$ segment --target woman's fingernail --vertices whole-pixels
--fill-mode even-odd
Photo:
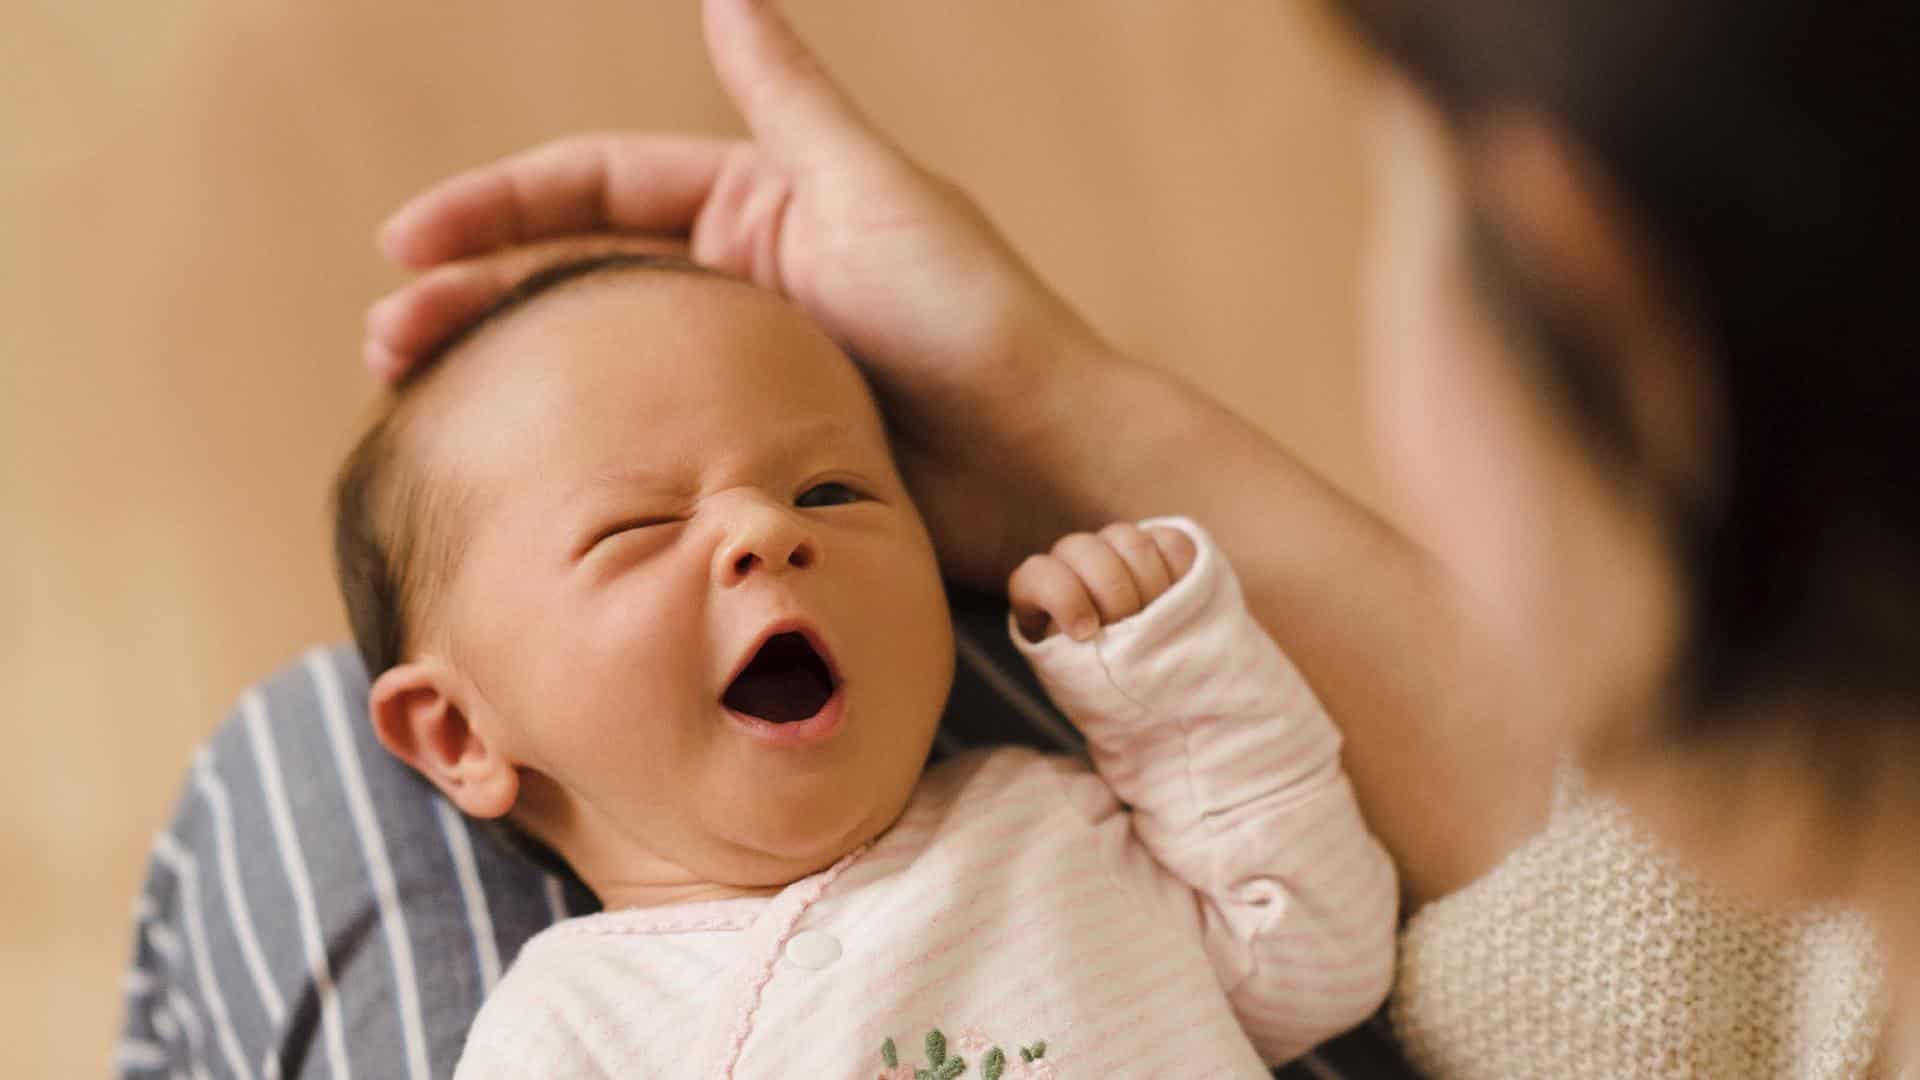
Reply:
[[[370,332],[383,326],[391,320],[391,315],[396,303],[397,297],[393,295],[389,295],[372,304],[367,310],[364,324]]]
[[[399,357],[379,341],[367,340],[363,347],[363,362],[372,373],[384,381],[391,382],[395,380],[401,367]]]
[[[384,257],[392,261],[398,261],[397,241],[399,233],[398,226],[401,216],[401,212],[396,212],[381,223],[375,231],[375,243],[377,251]]]
[[[422,258],[413,230],[413,216],[410,203],[394,213],[381,225],[376,234],[377,247],[381,255],[389,261],[405,268],[418,270],[430,265],[431,260]]]

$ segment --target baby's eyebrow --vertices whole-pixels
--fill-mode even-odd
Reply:
[[[670,468],[634,463],[611,463],[594,470],[568,493],[568,502],[584,498],[609,488],[645,491],[665,495],[692,495],[697,489],[699,481],[683,468]],[[762,460],[750,463],[756,465],[785,463],[803,454],[807,449],[824,445],[845,447],[857,441],[857,425],[845,419],[826,418],[796,426],[768,444],[757,456]]]
[[[775,457],[785,458],[810,446],[825,442],[842,445],[852,440],[856,426],[849,420],[830,417],[807,423],[783,434]]]
[[[613,464],[596,469],[570,492],[569,501],[609,488],[643,490],[666,494],[685,493],[692,490],[687,478],[675,471],[650,466],[623,464]]]

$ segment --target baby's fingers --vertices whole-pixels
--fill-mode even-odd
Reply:
[[[1187,534],[1176,529],[1160,526],[1155,526],[1146,530],[1169,568],[1174,582],[1178,582],[1192,567],[1197,560],[1197,549],[1193,541]]]
[[[1102,528],[1098,535],[1120,558],[1131,573],[1141,608],[1149,605],[1170,587],[1175,576],[1156,543],[1139,526],[1121,521]]]
[[[1034,555],[1022,562],[1009,579],[1009,599],[1019,630],[1029,641],[1039,642],[1062,628],[1077,642],[1092,637],[1099,625],[1098,613],[1091,595],[1079,576],[1063,560],[1051,555]]]
[[[1105,538],[1087,533],[1075,533],[1064,537],[1053,546],[1052,554],[1063,561],[1080,579],[1092,597],[1100,625],[1114,624],[1138,612],[1143,606],[1140,590],[1127,563]]]

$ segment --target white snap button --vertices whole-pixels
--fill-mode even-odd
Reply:
[[[787,943],[784,950],[787,960],[800,967],[815,970],[823,969],[837,960],[842,953],[842,946],[836,938],[824,932],[808,930],[797,933]]]

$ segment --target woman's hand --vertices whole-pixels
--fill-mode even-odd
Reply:
[[[1168,374],[1119,357],[1027,268],[968,198],[908,160],[861,118],[767,0],[703,0],[708,44],[722,82],[752,130],[748,141],[630,133],[567,138],[450,179],[407,204],[382,228],[381,245],[393,259],[428,273],[375,306],[368,316],[367,362],[391,379],[557,252],[522,247],[537,240],[563,249],[649,242],[585,236],[613,231],[685,237],[695,259],[784,292],[857,356],[886,407],[898,456],[948,573],[979,588],[998,589],[1024,556],[1100,523],[1182,513],[1203,522],[1237,568],[1251,610],[1284,646],[1346,730],[1348,768],[1376,831],[1391,846],[1415,897],[1438,895],[1473,878],[1536,825],[1533,802],[1513,789],[1549,789],[1554,751],[1523,755],[1501,710],[1475,698],[1474,655],[1443,575],[1406,537],[1302,468],[1269,437]],[[1504,762],[1502,784],[1486,781],[1490,761]]]
[[[429,272],[374,306],[368,317],[366,359],[375,372],[394,379],[532,270],[574,247],[624,243],[599,237],[528,250],[529,242],[615,230],[685,235],[694,260],[789,295],[862,362],[894,424],[898,452],[950,572],[979,586],[998,586],[1012,560],[1035,546],[1028,528],[1063,532],[1039,485],[1021,476],[1073,405],[1064,398],[1075,360],[1101,364],[1107,355],[1093,334],[1027,267],[965,194],[916,165],[868,125],[772,6],[763,0],[707,0],[704,21],[715,68],[752,130],[748,141],[642,133],[568,137],[455,177],[411,200],[386,222],[379,239],[389,258]],[[1028,504],[1017,522],[1012,509],[1016,496]]]

